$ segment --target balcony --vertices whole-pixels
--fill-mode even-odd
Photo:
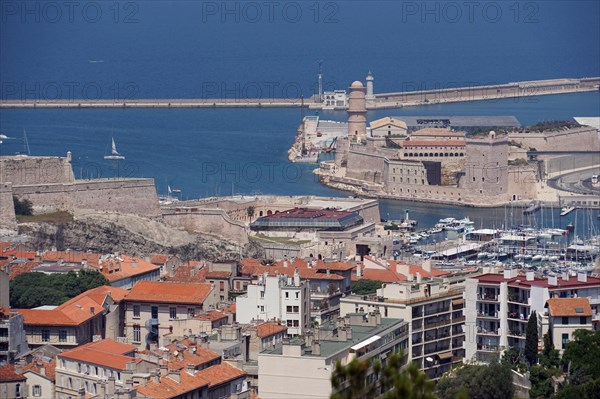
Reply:
[[[498,313],[497,311],[495,312],[477,312],[477,317],[480,318],[487,318],[498,319]]]
[[[428,309],[424,312],[425,316],[428,316],[443,313],[451,311],[449,305],[448,307],[429,309]]]
[[[497,352],[503,349],[502,348],[500,345],[493,345],[489,344],[487,345],[479,344],[477,345],[477,349],[478,351],[489,352]]]
[[[426,322],[424,327],[425,329],[429,329],[444,326],[449,325],[451,321],[448,317],[448,319],[432,322]]]
[[[498,336],[498,330],[496,329],[491,329],[489,330],[484,328],[480,326],[478,326],[477,331],[477,333],[483,335],[487,335]]]
[[[521,338],[525,338],[526,334],[524,331],[513,330],[508,332],[508,336],[516,337]]]
[[[452,324],[461,323],[465,321],[465,316],[463,316],[459,317],[453,318],[451,322]]]
[[[529,299],[520,295],[514,294],[509,293],[508,298],[508,302],[523,304],[527,305],[529,303]]]
[[[477,294],[477,299],[478,301],[491,302],[496,302],[498,301],[498,297],[497,294],[492,294],[485,293],[481,294]]]
[[[526,322],[528,321],[524,316],[523,314],[516,312],[507,312],[507,315],[508,319],[516,321]]]

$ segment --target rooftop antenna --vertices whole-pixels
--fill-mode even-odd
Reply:
[[[322,80],[323,76],[322,69],[322,65],[323,61],[321,59],[318,63],[319,67],[318,76],[318,91],[319,101],[322,101],[323,99],[323,87]]]

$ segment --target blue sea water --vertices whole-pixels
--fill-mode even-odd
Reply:
[[[538,79],[600,75],[600,3],[596,1],[479,2],[470,9],[463,2],[357,1],[320,2],[302,1],[261,2],[243,1],[140,1],[24,2],[0,1],[0,95],[1,99],[141,98],[272,97],[307,98],[316,92],[317,61],[323,60],[325,88],[345,88],[371,70],[375,76],[375,92],[437,88]],[[183,198],[236,194],[322,195],[343,196],[348,194],[321,186],[311,172],[313,166],[288,163],[286,156],[301,118],[300,109],[44,109],[22,110],[1,109],[0,132],[15,138],[0,145],[2,156],[24,150],[21,138],[26,129],[32,155],[62,155],[72,150],[75,173],[80,177],[115,176],[115,171],[103,159],[113,135],[126,159],[119,167],[118,176],[154,177],[160,193],[166,193],[166,185],[181,189]],[[523,125],[543,120],[599,115],[600,95],[596,92],[542,97],[426,106],[369,112],[368,120],[391,115],[515,115]],[[461,217],[464,207],[411,206],[419,216],[433,220],[431,209]],[[382,217],[398,218],[406,206],[403,202],[382,201]],[[323,118],[345,120],[344,112],[321,112]]]

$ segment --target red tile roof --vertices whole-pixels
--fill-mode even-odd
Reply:
[[[41,262],[35,261],[30,261],[25,263],[12,263],[8,266],[5,267],[10,271],[9,276],[9,280],[14,280],[18,276],[25,273],[31,272],[33,269],[41,264]]]
[[[264,338],[275,335],[279,333],[287,331],[287,327],[276,323],[270,322],[266,322],[256,326],[250,327],[249,326],[248,330],[255,330],[257,333],[257,337]]]
[[[169,369],[179,370],[185,368],[189,365],[192,365],[197,368],[198,367],[212,362],[221,358],[220,354],[192,342],[188,339],[183,340],[179,341],[179,344],[185,346],[186,350],[180,350],[175,343],[167,345],[166,348],[171,355],[170,361],[165,361]],[[178,351],[178,358],[173,354]],[[162,354],[163,352],[159,350],[158,353]],[[190,352],[191,348],[194,353]]]
[[[235,379],[243,377],[248,373],[231,365],[227,363],[221,363],[221,364],[209,367],[205,369],[198,372],[196,375],[209,382],[209,386],[212,387],[220,385],[231,381]]]
[[[150,263],[157,265],[162,265],[166,264],[167,260],[167,256],[162,254],[153,254],[150,259]]]
[[[403,140],[402,147],[446,147],[465,147],[465,141],[460,139],[455,140]]]
[[[124,344],[111,340],[105,343],[106,340],[96,342],[92,342],[64,352],[57,356],[60,357],[119,370],[125,370],[128,363],[133,362],[138,363],[143,360],[132,357],[123,354],[135,351],[136,347],[131,345]]]
[[[381,281],[385,283],[391,283],[396,282],[403,281],[407,280],[407,277],[390,269],[367,269],[362,270],[362,278],[364,279]]]
[[[0,382],[12,382],[25,381],[26,379],[25,377],[21,375],[16,373],[15,367],[11,364],[9,364],[3,367],[0,367]]]
[[[126,255],[122,255],[119,257],[123,260],[109,259],[101,261],[97,267],[100,272],[111,282],[117,281],[131,277],[153,272],[154,271],[160,270],[160,266],[151,263],[139,258],[131,257]]]
[[[30,363],[29,363],[23,367],[23,373],[30,371],[34,372],[41,375],[45,375],[45,377],[52,381],[55,381],[55,376],[56,360],[52,359],[50,362],[46,362],[39,359],[35,359]],[[42,368],[44,368],[44,374],[42,374]]]
[[[198,283],[181,283],[167,282],[139,281],[132,289],[126,297],[127,301],[162,303],[199,304],[203,303],[213,289],[212,284]]]
[[[198,315],[195,317],[201,320],[206,320],[215,321],[225,319],[229,318],[228,317],[228,316],[222,312],[217,310],[209,310],[208,312]]]
[[[569,316],[592,316],[592,311],[589,300],[588,298],[552,298],[547,300],[550,315],[554,317]]]
[[[231,277],[231,272],[221,271],[210,271],[206,273],[206,277],[204,278],[211,279],[209,278],[220,279],[227,279]]]
[[[260,259],[241,259],[241,274],[249,276],[258,276],[267,273],[271,276],[280,275],[287,275],[291,278],[294,274],[294,270],[297,269],[301,279],[314,279],[340,281],[344,279],[344,277],[332,272],[338,270],[339,265],[329,269],[329,276],[327,273],[328,268],[325,263],[320,267],[318,263],[317,266],[309,268],[305,261],[297,260],[294,262],[289,262],[287,267],[283,266],[284,262],[279,262],[274,265],[262,265]]]
[[[201,262],[191,261],[187,263],[179,266],[175,270],[175,274],[171,277],[167,277],[167,281],[180,282],[197,282],[204,283],[208,272],[208,267],[204,267]]]
[[[181,370],[179,375],[180,377],[180,382],[177,382],[168,376],[161,377],[158,384],[154,382],[149,382],[144,386],[141,385],[137,387],[137,392],[146,397],[156,399],[171,399],[199,389],[210,384],[208,382],[198,375],[191,376],[186,370]]]
[[[75,297],[52,310],[28,309],[13,309],[24,316],[24,324],[29,325],[49,325],[68,326],[79,325],[104,312],[103,303],[109,292],[120,301],[127,292],[126,290],[108,286],[101,286],[83,293]]]
[[[82,346],[92,349],[110,353],[122,355],[129,354],[135,351],[137,347],[133,345],[127,344],[110,339],[104,339],[97,341],[88,343]]]

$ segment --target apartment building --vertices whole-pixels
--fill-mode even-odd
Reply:
[[[288,334],[294,336],[304,334],[310,326],[310,301],[311,295],[308,283],[301,281],[297,268],[291,278],[286,275],[270,276],[266,273],[259,276],[258,280],[247,286],[247,294],[236,298],[237,319],[239,323],[246,324],[257,321],[281,320],[287,327]]]
[[[347,364],[355,358],[372,362],[385,359],[392,352],[408,348],[408,323],[400,319],[382,318],[380,313],[376,311],[369,314],[365,313],[349,314],[337,320],[324,323],[312,333],[307,333],[303,339],[295,338],[279,347],[261,352],[258,356],[258,366],[259,396],[264,399],[294,398],[298,399],[313,398],[328,398],[332,392],[330,377],[337,361]],[[369,371],[367,379],[372,378],[373,373]]]
[[[369,312],[377,310],[385,317],[402,319],[408,323],[410,340],[407,352],[408,358],[427,374],[428,378],[437,379],[454,366],[462,361],[465,355],[465,318],[463,314],[464,304],[463,296],[465,279],[469,275],[461,274],[444,277],[422,279],[418,273],[416,278],[409,274],[409,280],[384,284],[375,295],[360,296],[352,294],[341,299],[341,316],[358,312]]]
[[[588,298],[551,298],[547,301],[545,310],[540,316],[539,321],[542,326],[542,334],[549,333],[554,347],[562,353],[567,343],[572,340],[574,331],[581,329],[592,330],[592,320],[593,312]]]
[[[84,396],[107,398],[114,397],[129,399],[135,397],[135,384],[142,382],[145,374],[151,371],[155,365],[144,360],[135,358],[136,346],[125,344],[109,339],[89,343],[62,353],[57,356],[56,360],[55,377],[56,381],[55,390],[55,398],[60,399],[65,399]]]
[[[0,365],[0,399],[4,399],[27,398],[26,378],[15,370],[15,368],[11,363],[4,366]]]
[[[15,311],[23,315],[25,329],[29,346],[36,347],[46,344],[50,344],[62,349],[67,349],[75,347],[93,340],[94,336],[104,337],[108,330],[111,336],[120,335],[120,302],[127,291],[108,286],[101,286],[83,293],[59,306],[49,309],[15,309]]]
[[[9,304],[9,282],[8,275],[0,270],[0,360],[0,364],[8,363],[23,353],[27,352],[28,348],[24,326],[24,321],[23,316],[19,313],[10,309]]]
[[[165,336],[174,332],[174,324],[186,319],[193,319],[198,321],[195,316],[215,307],[218,302],[216,290],[211,284],[201,283],[183,283],[142,281],[137,283],[125,298],[125,336],[129,342],[135,345],[140,349],[149,348],[151,343],[157,342],[160,346],[169,341]]]
[[[598,321],[600,316],[600,279],[581,273],[574,275],[564,273],[560,276],[553,276],[546,278],[535,277],[533,272],[529,272],[524,275],[518,274],[518,270],[507,270],[502,274],[487,274],[467,279],[465,289],[466,347],[466,358],[487,362],[499,359],[501,351],[508,348],[517,348],[524,349],[526,325],[530,314],[535,311],[539,314],[543,313],[547,301],[551,298],[587,298],[590,304],[592,322]]]

